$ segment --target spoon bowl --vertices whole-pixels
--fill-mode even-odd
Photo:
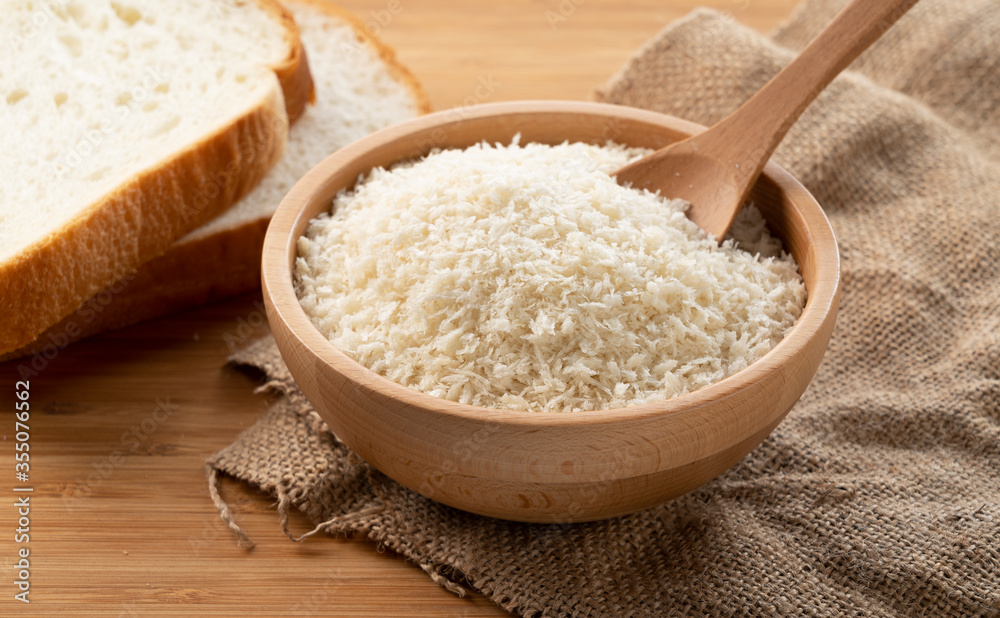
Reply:
[[[312,324],[297,300],[293,280],[297,241],[313,218],[330,210],[334,196],[371,170],[424,155],[435,148],[464,148],[482,141],[508,143],[519,133],[522,143],[580,141],[601,144],[608,142],[658,149],[704,130],[699,125],[652,112],[596,103],[546,101],[491,104],[431,114],[375,133],[332,154],[295,185],[278,208],[266,235],[262,268],[264,296],[271,328],[286,364],[304,394],[333,431],[348,446],[385,475],[436,501],[481,515],[528,522],[576,522],[612,517],[647,508],[700,486],[738,462],[771,432],[802,394],[819,365],[834,326],[839,286],[839,255],[833,231],[817,202],[796,180],[776,165],[768,164],[749,194],[774,233],[798,262],[809,300],[796,324],[776,347],[745,369],[713,385],[673,399],[621,409],[567,413],[512,412],[464,405],[410,390],[363,367],[335,348]]]

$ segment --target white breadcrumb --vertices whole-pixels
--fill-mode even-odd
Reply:
[[[396,382],[437,397],[489,408],[553,412],[620,408],[674,397],[710,385],[748,366],[779,342],[801,313],[806,293],[795,263],[768,234],[760,214],[751,206],[738,217],[735,235],[766,255],[749,254],[729,239],[719,247],[683,215],[687,204],[618,185],[609,173],[649,151],[610,144],[519,145],[516,140],[510,146],[482,144],[463,150],[436,151],[419,161],[376,170],[334,199],[333,212],[316,218],[299,241],[296,275],[298,297],[313,323],[337,347],[363,365]]]

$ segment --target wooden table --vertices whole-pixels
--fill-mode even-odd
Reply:
[[[254,381],[224,366],[230,343],[266,334],[258,295],[254,294],[85,340],[62,351],[30,380],[30,494],[14,493],[14,398],[18,362],[0,365],[5,404],[0,429],[0,491],[7,496],[0,507],[0,615],[92,613],[113,616],[164,614],[366,615],[501,615],[491,601],[474,594],[462,600],[437,586],[418,568],[363,541],[317,537],[295,544],[281,533],[272,500],[230,480],[223,484],[224,495],[257,545],[251,552],[239,548],[209,499],[202,463],[263,414],[269,399],[253,394]],[[424,84],[436,110],[464,104],[528,98],[586,99],[647,39],[698,4],[695,0],[592,0],[467,2],[386,0],[348,0],[342,4],[361,16],[371,30],[391,45]],[[706,3],[763,32],[788,15],[796,0],[717,0]],[[30,606],[16,601],[18,508],[12,502],[30,495]],[[292,530],[307,531],[309,523],[298,514],[292,518]]]

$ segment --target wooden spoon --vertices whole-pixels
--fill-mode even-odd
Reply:
[[[789,64],[741,107],[706,131],[659,150],[618,170],[616,174],[618,183],[660,192],[665,198],[680,198],[692,203],[687,216],[719,241],[724,237],[771,154],[803,111],[834,78],[918,0],[854,0]]]

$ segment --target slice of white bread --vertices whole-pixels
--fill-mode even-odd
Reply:
[[[316,100],[291,129],[285,155],[261,183],[232,209],[174,243],[168,251],[88,300],[82,307],[28,345],[5,358],[44,352],[49,355],[73,340],[260,287],[259,269],[263,239],[270,217],[291,186],[311,168],[340,147],[385,126],[429,111],[429,104],[419,84],[408,71],[395,60],[393,51],[368,34],[358,18],[322,0],[296,0],[285,3],[295,18],[309,56],[316,89]]]
[[[294,21],[276,0],[56,0],[51,2],[4,0],[0,20],[0,37],[9,47],[0,57],[0,289],[4,318],[0,324],[0,353],[22,346],[80,307],[87,299],[165,250],[177,238],[224,211],[255,186],[284,150],[289,119],[299,115],[312,94],[311,78]]]

